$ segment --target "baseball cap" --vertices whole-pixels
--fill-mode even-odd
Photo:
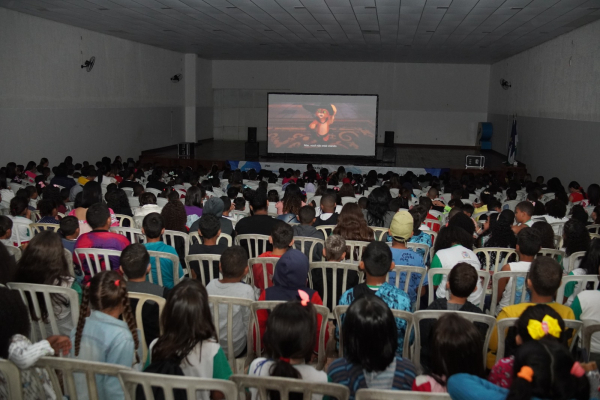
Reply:
[[[391,235],[394,239],[398,241],[405,242],[409,240],[413,233],[414,221],[412,215],[407,211],[398,211],[394,216],[390,226],[390,231]]]

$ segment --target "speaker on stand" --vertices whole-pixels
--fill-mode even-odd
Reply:
[[[396,150],[394,144],[394,137],[395,131],[385,131],[383,154],[382,159],[383,163],[390,163],[395,164],[396,158]]]
[[[248,127],[248,136],[247,140],[245,144],[245,160],[258,160],[259,156],[259,144],[257,141],[257,127]]]

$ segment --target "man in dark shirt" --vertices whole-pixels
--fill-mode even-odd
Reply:
[[[154,171],[153,169],[153,174],[148,177],[148,183],[146,184],[146,188],[151,188],[156,189],[162,191],[167,185],[159,180],[162,178],[162,170],[160,169],[155,169]]]
[[[132,190],[137,183],[135,180],[135,173],[134,169],[130,168],[126,170],[125,170],[123,174],[124,180],[117,186],[120,188],[132,188]]]
[[[218,238],[221,233],[221,228],[219,218],[212,214],[204,214],[198,221],[198,232],[202,238],[202,243],[195,243],[190,246],[189,255],[200,254],[206,254],[221,255],[228,247],[228,243],[223,239],[221,243],[217,243]],[[204,277],[210,276],[208,266],[206,262],[192,262],[190,265],[198,280],[202,277],[199,264],[202,264],[204,271]],[[217,262],[213,262],[213,276],[219,277],[219,266]]]
[[[57,168],[56,173],[52,180],[51,180],[49,184],[62,186],[70,190],[76,183],[74,179],[67,177],[68,173],[68,169],[64,164],[60,164]]]
[[[268,215],[268,204],[267,195],[262,191],[260,192],[255,192],[250,202],[250,208],[252,215],[241,219],[236,225],[235,230],[237,235],[254,234],[269,236],[273,228],[279,220],[273,218]],[[259,249],[259,254],[265,251],[272,251],[273,249],[271,244],[267,244],[266,249]],[[247,241],[243,241],[241,246],[247,248]]]

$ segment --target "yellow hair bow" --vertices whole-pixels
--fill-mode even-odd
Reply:
[[[560,338],[562,330],[559,324],[558,320],[546,314],[541,322],[533,319],[529,320],[527,328],[529,334],[534,340],[538,340],[547,335],[548,334],[556,338]]]

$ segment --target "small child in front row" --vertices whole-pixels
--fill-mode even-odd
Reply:
[[[242,278],[247,275],[249,271],[247,254],[241,246],[233,246],[226,249],[221,255],[219,268],[222,274],[223,278],[218,280],[216,279],[211,280],[206,287],[208,294],[212,296],[221,296],[241,298],[256,301],[257,296],[252,286],[241,282]],[[234,353],[236,358],[246,352],[246,341],[249,323],[250,311],[248,307],[234,307],[232,319],[232,329]],[[227,324],[228,320],[227,311],[227,305],[224,304],[219,306],[219,328],[220,336],[219,340],[223,351],[228,352],[227,337]]]
[[[78,324],[71,333],[71,340],[73,344],[72,355],[80,360],[100,362],[122,365],[129,368],[140,362],[141,356],[138,333],[135,318],[131,310],[129,301],[126,281],[115,271],[102,271],[95,275],[84,289]],[[124,393],[118,378],[104,375],[97,375],[96,380],[100,399],[109,399],[124,398]],[[87,392],[85,376],[75,377],[78,397]],[[122,314],[124,320],[118,319]]]
[[[312,351],[315,345],[316,327],[316,311],[311,302],[289,301],[275,307],[268,317],[264,340],[267,358],[261,357],[252,361],[247,374],[253,376],[295,378],[306,382],[327,383],[327,374],[323,371],[317,371],[313,366],[309,365],[312,355]],[[256,400],[258,396],[257,389],[250,389],[252,400]],[[313,399],[320,398],[322,396],[313,396]]]
[[[273,251],[266,251],[259,255],[258,258],[269,257],[281,258],[288,250],[294,246],[294,231],[291,225],[279,220],[273,227],[269,238],[269,242],[273,247]],[[254,281],[256,287],[263,290],[269,287],[273,286],[273,272],[274,266],[271,264],[267,264],[267,285],[265,288],[263,268],[261,264],[256,264],[252,266]]]
[[[9,217],[2,215],[0,218],[0,242],[6,246],[13,246],[12,240],[10,240],[12,233],[13,221]]]
[[[37,223],[52,224],[59,224],[57,207],[55,201],[51,199],[42,199],[37,203],[41,218]]]
[[[150,213],[144,217],[142,232],[146,237],[147,241],[144,245],[148,251],[163,252],[179,256],[175,248],[161,241],[161,237],[164,233],[165,229],[165,225],[162,215],[157,213]],[[168,259],[161,259],[160,264],[161,270],[162,284],[165,288],[170,289],[175,285],[173,262]],[[150,258],[152,270],[151,271],[153,282],[159,283],[155,256]],[[183,268],[179,262],[178,274],[180,279],[184,277]]]
[[[73,253],[77,239],[80,233],[79,220],[74,216],[67,216],[60,221],[60,225],[59,232],[62,238],[63,247]]]

